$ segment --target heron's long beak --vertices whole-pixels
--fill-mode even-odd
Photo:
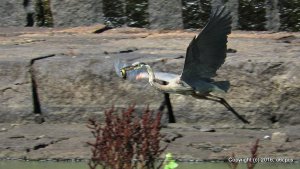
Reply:
[[[127,66],[122,68],[121,67],[121,72],[123,70],[128,71],[136,69],[136,66]]]
[[[128,67],[124,67],[120,69],[121,75],[123,79],[126,79],[127,77],[127,71],[134,70],[135,68],[135,66],[126,66]]]
[[[128,78],[127,77],[126,69],[122,68],[120,70],[122,78],[124,79]]]

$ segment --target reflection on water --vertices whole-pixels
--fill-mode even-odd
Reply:
[[[15,161],[0,161],[0,169],[89,169],[86,163],[84,162],[35,162]],[[213,162],[188,163],[186,163],[188,162],[184,163],[179,163],[179,165],[178,169],[229,169],[228,165],[226,163],[220,162],[213,163]],[[283,169],[281,168],[288,169],[299,169],[300,167],[300,163],[289,163],[285,164],[281,163],[260,163],[255,166],[255,169]],[[247,168],[245,164],[240,164],[237,169],[245,169]]]

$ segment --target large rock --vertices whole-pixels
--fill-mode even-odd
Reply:
[[[182,1],[180,0],[175,0],[171,1],[165,0],[149,0],[149,12],[150,28],[153,29],[183,29],[182,12]]]
[[[0,27],[15,26],[19,26],[21,27],[26,25],[26,15],[23,4],[23,1],[19,0],[1,0],[0,7],[0,15],[1,13],[0,22]]]
[[[16,31],[18,36],[9,39],[2,37],[0,58],[1,66],[1,79],[9,79],[1,81],[2,96],[1,118],[13,116],[13,112],[19,111],[25,115],[30,113],[32,109],[19,108],[11,105],[32,105],[31,92],[31,83],[28,73],[31,66],[42,114],[48,122],[85,122],[88,117],[95,114],[102,118],[103,111],[113,105],[116,107],[125,108],[131,103],[136,103],[138,108],[142,110],[148,103],[152,109],[157,109],[163,99],[163,95],[148,85],[146,81],[136,82],[124,81],[115,74],[113,67],[113,56],[133,62],[140,60],[151,64],[156,71],[164,71],[180,74],[183,66],[186,47],[196,33],[178,32],[163,33],[150,32],[144,29],[121,28],[108,30],[100,34],[79,34],[83,29],[77,29],[72,32],[61,30],[56,33],[54,29],[49,34],[41,32],[26,34]],[[287,125],[295,125],[300,123],[299,111],[300,93],[299,53],[297,49],[299,42],[299,33],[288,33],[272,34],[264,33],[254,34],[235,32],[229,37],[228,48],[236,49],[237,53],[229,53],[224,65],[218,70],[216,80],[228,80],[232,83],[230,90],[225,94],[216,93],[216,95],[223,97],[241,114],[245,116],[255,127],[264,127]],[[171,97],[176,118],[178,122],[197,123],[202,125],[230,126],[240,127],[241,122],[222,105],[211,101],[197,100],[190,96],[172,94]],[[25,87],[16,90],[23,92],[13,91],[6,86]],[[17,85],[16,79],[25,79],[26,84]],[[35,60],[33,64],[29,66],[31,60]],[[42,56],[54,56],[46,58]],[[18,66],[24,62],[24,66]],[[7,60],[13,61],[8,64]]]
[[[54,26],[75,26],[90,25],[98,23],[103,23],[103,21],[102,0],[81,0],[77,1],[63,0],[51,0],[51,9],[53,17],[54,22]]]
[[[144,84],[135,84],[125,81],[118,77],[114,71],[112,59],[111,57],[103,55],[88,56],[84,54],[83,55],[74,57],[57,56],[49,59],[45,59],[37,61],[34,66],[35,75],[38,86],[38,92],[43,114],[46,118],[46,121],[57,122],[67,122],[71,121],[76,122],[83,122],[85,121],[94,114],[102,114],[104,110],[111,108],[113,106],[119,108],[125,108],[132,104],[136,104],[138,109],[144,109],[148,103],[153,108],[157,108],[162,100],[162,95],[148,86],[147,88]],[[139,58],[144,57],[141,55],[136,57]]]
[[[273,61],[256,61],[250,60],[247,62],[229,62],[223,66],[228,71],[220,73],[221,76],[230,79],[232,87],[227,96],[231,102],[235,105],[239,112],[246,115],[253,122],[257,124],[257,126],[264,125],[271,125],[277,122],[284,124],[299,124],[300,115],[294,112],[300,112],[298,104],[300,100],[299,93],[300,95],[299,82],[299,63],[292,61],[287,62],[276,60]],[[227,72],[236,72],[232,74]],[[243,70],[245,71],[238,71]]]
[[[266,3],[266,20],[267,18],[266,24],[265,26],[267,30],[278,31],[280,27],[280,15],[279,11],[278,0],[267,0]]]
[[[24,61],[8,60],[4,60],[2,59],[0,63],[0,108],[0,123],[7,122],[20,122],[26,119],[30,119],[33,115],[33,110],[32,97],[31,86],[30,75],[28,71],[29,63]]]
[[[282,132],[276,132],[272,133],[271,141],[275,143],[282,143],[282,144],[286,142],[287,140],[288,142],[288,137],[286,133]]]
[[[232,29],[238,29],[239,16],[238,12],[240,11],[238,11],[239,7],[239,0],[228,0],[226,4],[226,6],[231,13],[232,19]]]

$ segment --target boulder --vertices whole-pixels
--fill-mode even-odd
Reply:
[[[239,6],[239,0],[228,0],[226,4],[225,4],[227,8],[231,13],[232,19],[232,25],[231,25],[234,30],[238,29],[239,23],[238,24],[239,20],[239,13],[238,15],[239,10],[238,12]]]
[[[87,121],[87,119],[96,114],[102,114],[102,115],[96,115],[102,119],[104,110],[110,109],[113,105],[116,108],[126,108],[132,104],[136,104],[137,109],[143,110],[147,105],[151,105],[150,109],[157,109],[163,97],[159,92],[152,90],[151,86],[146,86],[142,83],[134,84],[124,80],[117,76],[114,70],[113,65],[112,57],[103,55],[93,56],[88,56],[84,54],[74,57],[67,57],[63,55],[37,61],[34,65],[34,70],[38,88],[38,94],[42,112],[48,122],[80,122]],[[137,55],[137,59],[143,57],[143,55]],[[123,53],[122,57],[126,57]]]
[[[167,0],[149,0],[149,14],[150,28],[153,29],[182,29],[183,27],[182,14],[182,1],[180,0],[169,1]]]
[[[149,104],[151,109],[157,109],[163,100],[163,94],[148,85],[147,80],[136,82],[126,81],[116,75],[113,64],[115,56],[130,63],[140,61],[148,63],[157,71],[169,72],[180,74],[183,67],[186,48],[190,41],[197,33],[175,31],[167,33],[159,33],[142,29],[121,28],[108,30],[100,34],[81,33],[81,28],[73,32],[51,29],[50,33],[42,32],[24,34],[24,29],[17,34],[9,34],[16,37],[3,37],[0,45],[1,51],[0,57],[1,71],[1,114],[0,118],[2,122],[10,118],[11,122],[19,120],[26,120],[26,116],[33,112],[32,106],[35,101],[31,93],[37,93],[37,100],[40,105],[41,115],[45,117],[46,122],[76,122],[85,123],[88,118],[94,116],[102,118],[104,110],[108,109],[113,105],[117,108],[122,109],[135,102],[137,109],[141,110]],[[256,127],[273,127],[285,125],[296,125],[300,123],[300,109],[299,104],[300,100],[299,53],[298,46],[299,33],[293,33],[294,38],[287,41],[282,41],[282,37],[290,36],[290,33],[281,33],[277,34],[232,32],[228,41],[228,48],[234,49],[236,53],[229,53],[224,64],[217,72],[218,76],[214,80],[229,80],[231,84],[230,90],[226,93],[213,93],[216,95],[225,98],[232,107],[252,123]],[[247,127],[222,105],[213,101],[197,100],[190,96],[171,94],[173,109],[177,122],[182,123],[192,123],[196,125],[221,127],[225,125],[231,127]],[[36,84],[32,90],[31,76]]]
[[[266,24],[265,26],[267,30],[278,31],[280,27],[280,15],[278,3],[278,0],[267,0],[265,4],[266,4]]]
[[[102,0],[81,0],[77,1],[63,0],[51,0],[51,9],[53,17],[55,27],[60,26],[58,27],[63,26],[67,27],[76,26],[90,25],[99,23],[103,23],[103,21]]]
[[[285,143],[288,139],[288,137],[286,133],[280,132],[275,132],[273,133],[272,134],[271,141],[275,143]]]
[[[26,13],[24,9],[23,2],[24,1],[16,0],[1,0],[0,7],[0,11],[1,15],[0,20],[0,27],[17,26],[22,27],[26,25]]]
[[[0,123],[17,122],[21,122],[32,117],[33,109],[32,99],[31,84],[30,75],[28,69],[29,63],[24,61],[6,60],[2,59],[0,63],[0,97]]]

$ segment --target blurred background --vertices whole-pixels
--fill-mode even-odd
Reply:
[[[232,13],[233,19],[232,29],[258,31],[300,31],[300,0],[204,0],[113,0],[79,0],[75,1],[67,0],[1,0],[0,7],[1,16],[0,21],[0,27],[15,26],[20,26],[55,27],[61,27],[84,26],[100,23],[104,24],[110,27],[119,27],[123,26],[149,28],[154,29],[195,29],[203,27],[209,17],[211,9],[219,5],[225,4]]]

